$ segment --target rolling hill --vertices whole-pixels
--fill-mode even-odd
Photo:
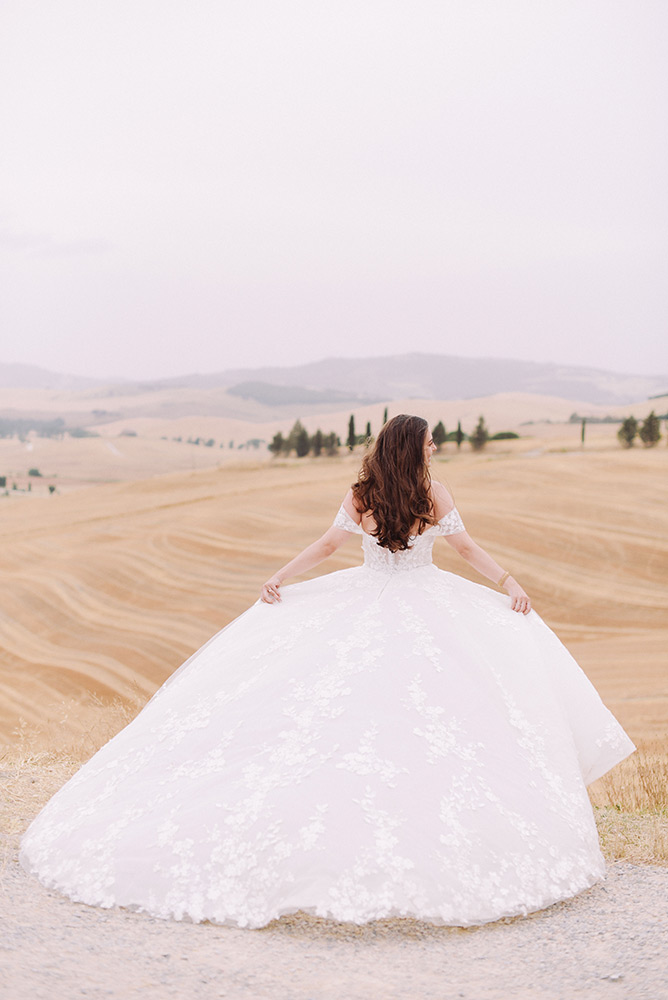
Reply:
[[[105,390],[103,380],[58,374],[26,365],[0,365],[0,389],[80,390],[120,401],[130,398],[199,391],[203,401],[222,390],[267,406],[283,406],[301,403],[330,403],[333,409],[346,402],[355,403],[412,398],[437,399],[482,397],[502,393],[538,394],[599,404],[621,404],[666,392],[668,388],[668,374],[642,375],[612,372],[600,369],[500,358],[473,358],[421,353],[408,353],[403,355],[359,358],[329,358],[299,366],[232,369],[218,373],[185,375],[173,378],[108,383]],[[0,399],[0,412],[6,408]]]

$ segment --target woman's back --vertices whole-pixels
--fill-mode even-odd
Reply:
[[[420,534],[415,534],[410,537],[408,548],[392,552],[389,548],[381,545],[373,533],[375,524],[372,518],[362,518],[361,523],[353,520],[343,503],[334,521],[334,526],[362,535],[362,546],[364,553],[364,566],[374,570],[388,572],[410,570],[432,565],[432,550],[435,539],[440,535],[453,534],[465,530],[460,515],[454,507],[435,524],[428,527]]]

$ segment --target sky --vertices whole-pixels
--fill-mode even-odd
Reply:
[[[0,362],[35,364],[58,371],[101,377],[151,378],[263,365],[291,365],[331,356],[378,356],[416,351],[556,362],[647,374],[668,373],[666,317],[668,313],[668,3],[657,0],[222,0],[3,0],[0,15]]]

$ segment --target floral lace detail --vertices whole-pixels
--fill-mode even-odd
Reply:
[[[360,524],[356,523],[352,517],[348,513],[342,504],[333,522],[333,526],[352,533],[363,534],[363,530]]]
[[[408,697],[404,704],[409,711],[414,710],[423,720],[422,725],[412,727],[413,734],[422,738],[426,744],[426,758],[429,763],[437,763],[439,759],[453,754],[465,760],[476,760],[477,750],[484,749],[484,743],[471,744],[463,742],[464,729],[458,720],[447,714],[445,708],[441,705],[429,706],[421,675],[417,675],[408,688]]]
[[[348,770],[360,775],[376,774],[379,780],[391,787],[395,787],[398,776],[403,773],[408,773],[407,767],[399,767],[391,759],[383,758],[379,755],[376,743],[379,732],[378,723],[373,723],[362,735],[358,749],[344,755],[336,767]]]
[[[413,535],[408,549],[392,553],[389,549],[380,546],[376,539],[361,528],[341,505],[332,525],[363,536],[364,563],[366,567],[382,572],[392,572],[412,570],[432,564],[432,551],[435,538],[439,535],[447,535],[457,533],[465,530],[462,520],[456,507],[435,524],[429,527],[420,535]]]
[[[448,535],[466,531],[461,517],[456,507],[453,507],[453,509],[441,518],[435,526],[433,530],[440,535]]]
[[[416,613],[408,602],[399,599],[397,603],[401,618],[401,628],[413,637],[412,650],[414,655],[422,662],[426,660],[432,663],[435,669],[440,672],[443,668],[443,662],[442,649],[435,643],[433,631],[426,624],[423,616]]]

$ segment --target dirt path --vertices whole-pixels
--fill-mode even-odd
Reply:
[[[0,997],[4,1000],[56,1000],[118,998],[212,1000],[454,1000],[571,1000],[578,997],[633,1000],[665,1000],[668,996],[668,869],[618,863],[609,867],[608,881],[569,901],[532,916],[469,930],[438,928],[406,921],[391,921],[362,928],[327,923],[308,918],[286,918],[261,931],[241,931],[207,924],[197,925],[160,920],[119,910],[105,911],[74,903],[40,887],[10,855],[0,876],[0,904],[3,912],[0,939]]]

